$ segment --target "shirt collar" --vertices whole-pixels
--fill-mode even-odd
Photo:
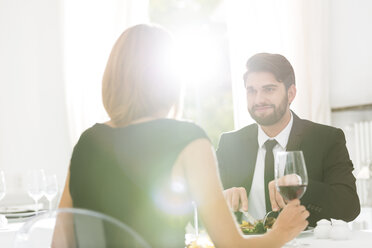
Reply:
[[[266,133],[262,130],[261,126],[258,125],[258,141],[259,147],[263,147],[264,143],[269,139],[275,139],[282,148],[285,149],[287,145],[290,133],[293,123],[293,116],[291,112],[290,113],[291,115],[290,120],[286,127],[276,136],[272,138],[266,135]]]

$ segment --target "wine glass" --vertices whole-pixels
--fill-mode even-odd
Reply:
[[[47,199],[48,199],[49,205],[49,210],[52,210],[52,202],[53,198],[57,195],[58,191],[58,187],[57,178],[55,174],[51,174],[53,175],[46,175],[45,180],[45,189],[44,194]]]
[[[285,201],[288,201],[301,198],[305,192],[308,184],[308,179],[306,166],[303,155],[302,151],[288,151],[284,152],[279,152],[276,154],[275,167],[275,182],[277,190],[281,195]],[[296,239],[292,240],[294,241],[286,244],[292,247],[300,247]]]
[[[44,170],[40,169],[38,170],[32,170],[28,171],[26,179],[27,183],[27,190],[28,194],[35,202],[35,211],[37,215],[38,213],[38,202],[43,195],[44,194],[45,184],[45,175]]]
[[[0,171],[0,202],[5,196],[6,192],[6,188],[5,179],[4,172],[2,171]]]

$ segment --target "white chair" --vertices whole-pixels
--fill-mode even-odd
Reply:
[[[101,213],[89,210],[73,208],[63,208],[41,214],[34,217],[25,223],[16,234],[14,245],[15,248],[42,248],[46,247],[61,248],[68,248],[121,247],[145,248],[150,247],[143,238],[128,226],[114,218]]]

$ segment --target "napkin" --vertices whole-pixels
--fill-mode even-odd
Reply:
[[[326,239],[330,238],[334,240],[342,240],[349,239],[351,235],[351,231],[348,225],[348,223],[342,220],[331,219],[331,221],[325,219],[321,219],[323,220],[318,221],[316,226],[314,230],[314,236],[319,239]]]
[[[332,229],[331,223],[330,221],[325,219],[321,219],[321,220],[317,222],[317,225],[314,230],[314,236],[319,239],[325,239],[329,238],[331,229]]]
[[[351,231],[346,221],[340,220],[331,219],[332,224],[332,228],[330,232],[330,237],[335,240],[342,240],[349,239],[351,235]]]

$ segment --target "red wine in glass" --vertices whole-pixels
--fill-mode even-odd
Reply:
[[[295,185],[283,186],[279,186],[279,191],[283,198],[288,201],[296,199],[300,199],[302,197],[306,190],[307,185],[301,184],[303,185]]]

